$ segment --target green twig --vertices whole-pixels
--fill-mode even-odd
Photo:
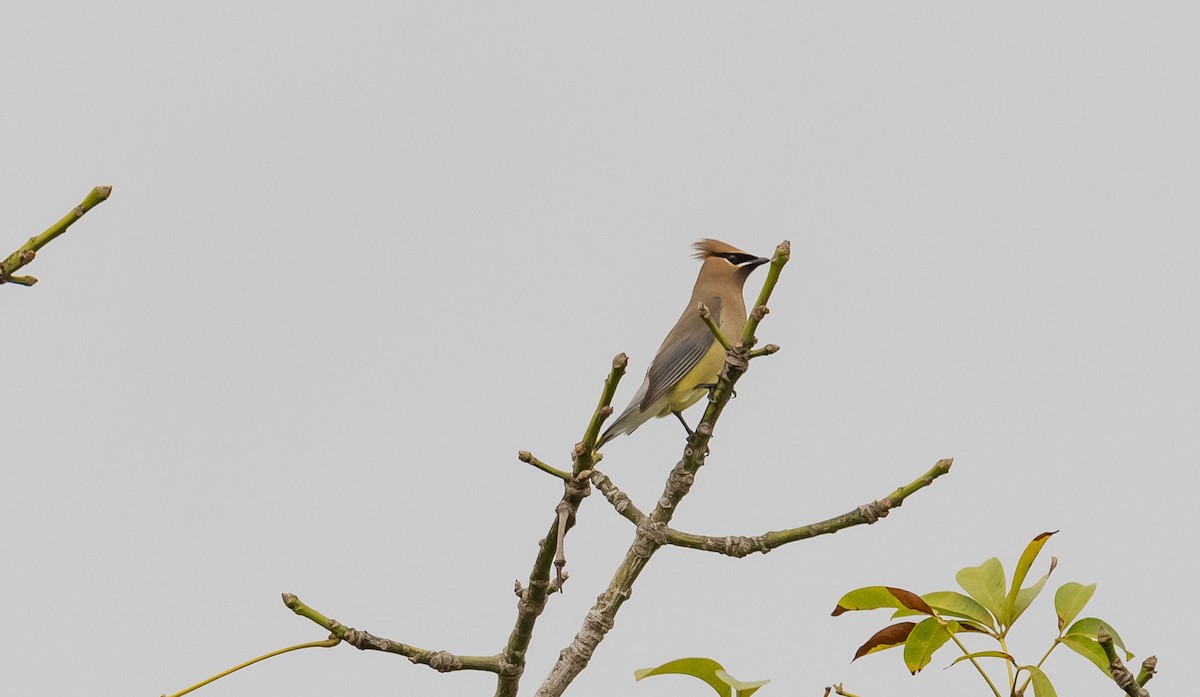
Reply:
[[[768,313],[767,304],[781,273],[783,266],[790,260],[790,242],[785,239],[776,249],[769,266],[766,279],[745,326],[741,338],[743,346],[748,350],[756,343],[755,333],[764,316]]]
[[[702,302],[699,302],[697,309],[700,317],[718,342],[727,352],[733,349],[729,340],[725,336],[715,321],[709,308]]]
[[[530,464],[542,471],[552,475],[564,481],[570,481],[572,476],[570,473],[558,469],[533,456],[529,451],[523,451],[518,452],[518,459],[523,462]]]
[[[748,358],[753,359],[762,356],[771,355],[779,351],[780,347],[775,344],[768,344],[760,349],[756,349],[748,353]]]
[[[611,370],[604,383],[601,396],[587,427],[581,444],[583,452],[594,454],[588,457],[583,457],[583,453],[578,453],[573,471],[575,476],[599,459],[597,455],[593,453],[604,420],[612,413],[611,403],[618,384],[625,372],[628,362],[628,356],[623,352],[615,356],[612,362]]]
[[[29,286],[36,284],[37,279],[31,276],[13,276],[15,272],[35,259],[38,250],[63,233],[75,222],[86,213],[100,203],[106,200],[111,192],[112,186],[97,186],[92,189],[82,202],[64,217],[41,233],[32,237],[23,245],[0,263],[0,284],[7,283]]]
[[[324,641],[309,642],[280,649],[247,661],[215,675],[183,690],[164,697],[181,697],[204,686],[258,662],[296,650],[310,648],[333,647],[341,642],[340,638],[333,636]]]
[[[1137,677],[1137,681],[1140,686],[1143,686],[1151,680],[1156,673],[1157,661],[1157,656],[1151,656],[1143,661],[1141,668]]]

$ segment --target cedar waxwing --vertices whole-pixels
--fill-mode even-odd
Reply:
[[[751,255],[716,239],[702,239],[694,245],[702,266],[687,307],[660,347],[650,365],[643,383],[629,405],[598,439],[597,448],[619,435],[631,433],[650,418],[674,414],[691,434],[691,430],[683,419],[681,412],[701,399],[716,382],[725,360],[725,351],[698,313],[698,304],[702,303],[708,308],[715,323],[730,342],[740,338],[747,316],[742,287],[753,269],[771,260]]]

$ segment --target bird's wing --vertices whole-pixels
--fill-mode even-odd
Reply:
[[[700,317],[694,304],[688,308],[672,330],[654,358],[646,376],[645,392],[638,408],[644,412],[670,391],[685,376],[695,367],[716,341],[711,331]],[[710,312],[715,323],[720,324],[721,301],[719,297],[713,296],[702,300]]]

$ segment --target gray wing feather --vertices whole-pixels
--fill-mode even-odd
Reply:
[[[694,305],[687,309],[653,360],[646,377],[646,389],[639,406],[640,411],[645,411],[664,395],[695,367],[712,346],[715,340],[710,330],[698,314]],[[715,323],[720,324],[721,301],[719,297],[714,296],[702,300],[710,311]]]

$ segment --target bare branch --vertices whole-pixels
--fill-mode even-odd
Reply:
[[[483,656],[458,655],[443,651],[431,651],[376,636],[364,631],[346,627],[337,621],[327,617],[300,601],[295,595],[284,593],[282,597],[285,605],[295,613],[316,623],[330,632],[332,636],[361,650],[374,650],[403,655],[415,664],[426,665],[440,672],[470,670],[500,673],[502,669],[502,659],[501,655]]]
[[[518,612],[514,627],[500,656],[503,668],[498,679],[495,697],[515,697],[525,665],[525,656],[537,618],[544,609],[550,593],[561,588],[567,577],[565,551],[563,540],[575,521],[575,514],[582,500],[590,494],[590,484],[585,472],[592,469],[603,456],[594,449],[603,421],[612,413],[611,402],[628,362],[627,356],[621,352],[613,359],[611,369],[605,381],[600,400],[586,429],[583,440],[576,444],[572,452],[573,463],[571,476],[565,480],[563,497],[555,508],[555,517],[546,535],[539,542],[539,551],[530,574],[528,586],[518,592]],[[555,583],[551,583],[549,574],[552,564],[557,568]]]
[[[601,492],[618,513],[637,526],[646,516],[611,480],[608,476],[597,470],[592,470],[590,474],[590,480]]]
[[[831,534],[846,528],[864,524],[871,524],[888,515],[891,509],[899,507],[908,496],[932,484],[935,479],[949,472],[954,459],[948,458],[939,461],[927,472],[909,484],[899,488],[883,499],[866,504],[844,514],[822,521],[786,530],[769,532],[754,537],[734,536],[709,536],[692,534],[671,529],[667,530],[667,544],[687,548],[720,553],[735,557],[742,557],[755,552],[764,553],[789,543],[825,534]]]

